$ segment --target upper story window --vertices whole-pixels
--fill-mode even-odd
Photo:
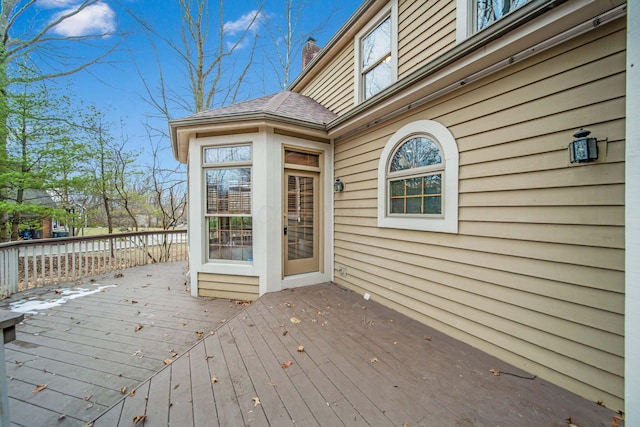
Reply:
[[[474,32],[480,31],[494,22],[502,18],[512,11],[531,0],[473,0],[474,6]]]
[[[217,260],[252,261],[252,168],[252,154],[251,145],[242,145],[211,147],[204,148],[203,159],[205,187],[205,219],[208,232],[208,260]]]
[[[458,23],[456,27],[456,39],[457,43],[461,43],[473,34],[478,32],[504,17],[511,12],[533,0],[456,0],[456,22]]]
[[[431,120],[420,120],[404,126],[393,135],[386,144],[380,159],[378,174],[378,226],[382,227],[456,233],[458,229],[458,151],[456,142],[449,130],[439,123]]]
[[[356,104],[373,96],[392,84],[397,80],[397,1],[394,0],[375,17],[356,37],[355,55],[356,59]]]

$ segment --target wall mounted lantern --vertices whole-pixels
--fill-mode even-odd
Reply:
[[[575,139],[568,145],[570,156],[570,163],[577,163],[590,162],[598,159],[598,152],[597,139],[588,137],[591,132],[585,129],[581,129],[573,135]]]
[[[343,182],[339,179],[341,178],[336,178],[334,184],[334,191],[337,192],[341,192],[343,191],[345,186]]]

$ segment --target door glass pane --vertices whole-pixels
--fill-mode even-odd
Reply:
[[[311,177],[297,176],[289,175],[287,183],[287,256],[288,260],[312,258],[314,254],[314,179]]]

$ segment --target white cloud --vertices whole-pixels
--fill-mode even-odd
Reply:
[[[224,24],[224,30],[226,34],[232,36],[243,32],[248,29],[253,32],[257,32],[259,28],[264,17],[264,15],[261,11],[257,10],[252,10],[238,19],[234,21],[229,21]]]
[[[88,35],[105,34],[113,33],[116,29],[116,14],[105,2],[98,2],[87,7],[65,19],[59,24],[55,26],[54,31],[56,34],[67,37],[75,37]],[[70,8],[58,14],[53,18],[57,20],[60,16],[71,13],[76,9]],[[64,3],[66,0],[44,0],[53,4],[53,2]]]

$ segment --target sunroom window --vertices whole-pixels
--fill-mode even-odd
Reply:
[[[208,259],[215,260],[252,261],[253,253],[252,212],[251,145],[238,145],[222,147],[208,147],[204,149],[204,173],[206,197],[205,217],[208,234]]]
[[[494,22],[502,18],[512,11],[530,1],[531,0],[473,0],[474,6],[474,31],[479,31],[490,25]]]

